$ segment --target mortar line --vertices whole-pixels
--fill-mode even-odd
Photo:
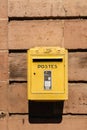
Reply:
[[[84,20],[87,20],[87,16],[53,16],[55,17],[51,16],[45,17],[41,16],[43,17],[8,17],[8,21],[10,22],[11,21],[18,21],[31,20],[82,20],[80,19]]]
[[[27,53],[27,50],[29,49],[9,49],[9,53]],[[87,48],[83,49],[79,48],[77,49],[67,49],[69,53],[82,52],[87,52]]]

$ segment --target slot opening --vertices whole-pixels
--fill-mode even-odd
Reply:
[[[62,62],[64,60],[61,58],[57,58],[59,59],[33,59],[33,62]]]

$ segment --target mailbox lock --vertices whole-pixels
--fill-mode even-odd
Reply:
[[[44,71],[44,89],[46,90],[50,90],[52,86],[51,85],[51,71]]]

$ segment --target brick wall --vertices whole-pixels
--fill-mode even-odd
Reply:
[[[85,0],[64,0],[66,1],[60,0],[37,0],[39,1],[33,0],[1,0],[0,5],[0,129],[5,130],[20,130],[24,129],[37,130],[57,129],[62,130],[87,130],[87,1]],[[27,49],[37,46],[58,46],[67,48],[69,51],[69,99],[64,102],[48,102],[43,103],[39,102],[38,105],[34,102],[32,103],[28,103],[27,98]],[[61,114],[61,120],[57,121],[59,120]],[[43,120],[42,124],[40,121]],[[30,124],[29,120],[32,122]]]

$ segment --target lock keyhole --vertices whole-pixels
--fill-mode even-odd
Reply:
[[[35,71],[33,74],[36,75]]]

